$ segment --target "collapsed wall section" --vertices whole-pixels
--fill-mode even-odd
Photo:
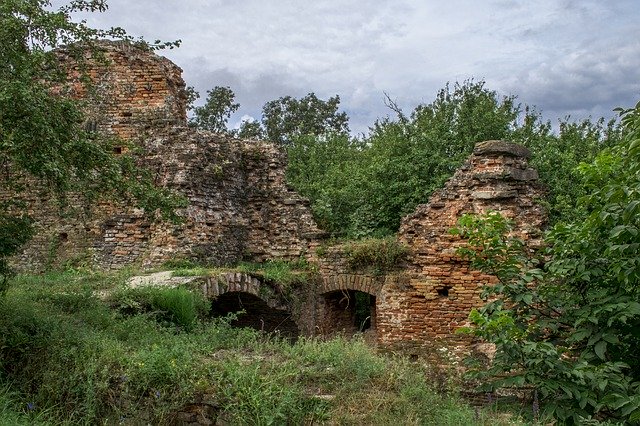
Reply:
[[[136,161],[150,172],[157,186],[174,190],[186,198],[190,205],[178,213],[185,219],[179,224],[152,221],[153,215],[135,208],[132,204],[120,202],[86,203],[81,194],[70,194],[67,205],[59,206],[35,187],[17,194],[1,194],[2,197],[22,197],[35,221],[36,236],[13,261],[21,269],[35,270],[69,261],[93,264],[106,268],[118,268],[131,263],[155,265],[174,258],[192,258],[219,265],[236,263],[240,260],[260,261],[272,258],[291,259],[304,255],[310,239],[319,232],[311,216],[307,202],[285,184],[286,157],[280,148],[268,142],[239,140],[226,136],[196,130],[186,125],[186,91],[180,67],[146,49],[119,42],[100,42],[96,53],[79,50],[74,46],[58,51],[58,56],[69,75],[68,84],[54,89],[62,94],[86,100],[87,131],[118,138],[123,143],[113,155],[125,154],[128,146],[137,146]]]
[[[410,248],[410,255],[403,275],[381,289],[378,304],[378,331],[381,344],[419,345],[442,338],[453,339],[457,328],[466,324],[470,310],[483,304],[480,295],[483,286],[495,282],[495,278],[469,268],[468,263],[456,256],[456,251],[464,242],[449,232],[464,213],[482,214],[495,210],[513,221],[515,234],[524,239],[531,248],[540,244],[541,232],[545,223],[545,211],[536,203],[544,194],[537,182],[537,172],[528,166],[529,151],[522,146],[502,141],[487,141],[477,145],[472,155],[447,183],[444,188],[433,194],[428,204],[419,206],[414,213],[403,219],[398,238]]]

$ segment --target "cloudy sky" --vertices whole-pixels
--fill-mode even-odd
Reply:
[[[215,85],[231,86],[242,108],[232,121],[237,123],[243,115],[259,118],[264,102],[286,95],[300,97],[312,91],[322,98],[339,94],[343,108],[349,113],[352,132],[365,132],[376,118],[390,114],[383,101],[385,92],[408,113],[419,103],[429,103],[446,83],[468,79],[485,80],[487,87],[500,93],[517,95],[520,102],[535,106],[554,122],[560,117],[612,117],[612,108],[633,106],[640,98],[640,0],[634,0],[421,0],[235,0],[109,0],[109,12],[86,17],[90,24],[98,27],[121,26],[134,36],[143,36],[147,39],[182,40],[182,46],[176,50],[160,52],[183,68],[185,81],[203,95]]]

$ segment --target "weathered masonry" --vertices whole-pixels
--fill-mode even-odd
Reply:
[[[483,305],[480,296],[483,285],[494,282],[495,278],[470,269],[468,263],[456,256],[456,249],[465,243],[457,236],[451,235],[450,230],[464,213],[480,214],[495,210],[514,221],[514,233],[523,239],[532,250],[541,244],[541,231],[545,224],[545,212],[536,202],[544,195],[542,189],[537,183],[538,173],[527,165],[529,151],[522,146],[502,141],[486,141],[476,145],[474,152],[443,188],[433,194],[428,204],[418,206],[414,213],[403,219],[397,238],[409,247],[409,256],[400,270],[384,275],[373,275],[351,270],[337,253],[314,259],[320,266],[323,282],[316,287],[319,322],[322,331],[339,328],[348,331],[365,328],[375,334],[378,342],[391,347],[423,346],[446,339],[450,343],[460,339],[464,343],[469,341],[454,335],[456,329],[466,324],[471,309]],[[364,306],[357,306],[356,292],[367,294],[372,304],[368,310],[371,320],[363,326],[354,318],[356,311],[366,310]]]
[[[149,222],[141,212],[131,207],[106,203],[96,206],[81,205],[80,196],[71,197],[71,207],[61,213],[55,203],[41,198],[37,190],[28,193],[3,195],[23,197],[36,220],[36,236],[27,246],[16,262],[26,268],[38,270],[50,263],[87,262],[106,268],[115,268],[132,263],[152,265],[174,258],[194,258],[217,264],[232,264],[244,259],[256,261],[272,258],[292,259],[301,256],[319,232],[312,218],[307,202],[285,184],[286,155],[273,144],[256,141],[243,141],[187,127],[185,84],[181,77],[181,69],[169,61],[146,50],[122,43],[104,42],[100,45],[108,64],[94,61],[89,56],[82,66],[63,49],[58,54],[69,70],[72,83],[60,90],[72,95],[89,97],[87,128],[119,137],[124,141],[137,145],[142,151],[138,161],[151,171],[157,184],[180,192],[189,200],[189,206],[181,213],[185,220],[181,225]],[[93,81],[92,90],[87,94],[79,80],[80,72],[87,72]]]
[[[105,268],[116,268],[126,264],[156,265],[174,258],[192,258],[219,265],[230,265],[242,260],[292,259],[304,257],[318,266],[318,276],[291,298],[284,297],[250,276],[237,273],[203,283],[203,291],[214,300],[214,309],[221,315],[243,308],[249,313],[238,323],[267,331],[278,330],[288,335],[367,331],[367,335],[386,346],[425,346],[442,340],[455,341],[454,331],[466,323],[470,309],[481,304],[480,288],[494,279],[471,269],[454,252],[464,242],[448,232],[462,214],[498,211],[515,221],[515,231],[533,247],[538,244],[545,217],[543,209],[535,201],[543,195],[537,180],[537,172],[527,166],[528,152],[524,147],[503,141],[479,142],[470,158],[429,201],[403,220],[397,238],[408,247],[409,255],[400,269],[384,275],[350,269],[336,248],[329,257],[317,254],[322,235],[313,220],[307,201],[287,186],[285,179],[286,155],[271,143],[240,140],[188,128],[186,121],[186,95],[180,67],[148,51],[123,43],[105,42],[100,45],[109,64],[87,60],[94,90],[87,92],[79,82],[81,67],[65,50],[58,52],[73,81],[62,90],[74,96],[89,98],[87,129],[117,136],[140,147],[139,164],[151,170],[158,185],[176,190],[187,197],[190,205],[181,212],[186,221],[179,225],[152,222],[131,206],[106,203],[95,206],[83,205],[80,197],[71,196],[71,206],[62,212],[54,202],[41,198],[37,190],[19,194],[0,193],[0,197],[21,197],[36,220],[36,236],[13,262],[23,269],[37,270],[54,263],[83,261]]]

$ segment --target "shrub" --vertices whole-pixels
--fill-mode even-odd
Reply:
[[[191,330],[195,324],[199,315],[208,312],[209,306],[203,297],[199,297],[194,293],[182,288],[176,288],[174,289],[162,289],[154,294],[152,300],[152,305],[157,309],[167,312],[171,321],[181,326],[187,330]]]
[[[161,322],[168,322],[179,326],[187,331],[191,331],[199,319],[207,315],[211,304],[199,293],[190,291],[185,288],[146,287],[146,288],[127,289],[115,295],[113,303],[125,314],[154,313]]]
[[[404,245],[400,243],[393,237],[387,237],[385,238],[368,238],[361,240],[348,243],[345,247],[345,252],[349,266],[354,269],[367,268],[373,269],[374,273],[383,273],[392,270],[398,266],[408,253],[408,248]]]

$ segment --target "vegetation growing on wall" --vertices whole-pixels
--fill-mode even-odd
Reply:
[[[384,238],[367,238],[347,243],[344,252],[349,266],[354,269],[369,269],[378,274],[390,271],[399,267],[401,263],[406,257],[408,253],[408,248],[401,243],[394,237],[388,237]]]
[[[78,0],[55,11],[51,11],[51,2],[47,0],[8,0],[0,3],[0,130],[0,166],[3,170],[2,183],[3,190],[19,192],[35,181],[39,182],[44,193],[53,194],[63,201],[66,194],[73,191],[90,198],[98,195],[131,200],[151,214],[158,209],[167,217],[176,217],[174,210],[184,204],[182,199],[172,196],[168,191],[154,186],[152,178],[137,167],[133,157],[129,155],[114,155],[113,146],[121,144],[103,136],[91,133],[83,127],[84,117],[80,102],[61,96],[51,88],[64,86],[67,73],[59,68],[53,48],[76,42],[77,57],[82,57],[83,49],[91,49],[97,39],[108,38],[128,39],[125,32],[118,28],[104,31],[91,28],[84,22],[76,23],[71,20],[70,14],[75,11],[103,12],[107,6],[103,0]],[[18,250],[31,236],[31,221],[24,205],[16,201],[0,205],[0,290],[4,285],[9,271],[6,260]]]
[[[633,424],[640,422],[640,363],[637,355],[640,350],[640,119],[640,102],[636,108],[623,112],[623,138],[620,143],[599,153],[593,162],[582,164],[578,170],[589,193],[578,201],[576,208],[581,217],[573,221],[556,224],[546,237],[547,247],[544,269],[537,269],[537,261],[527,258],[522,250],[522,243],[508,234],[509,224],[496,213],[484,218],[466,216],[461,220],[458,232],[469,239],[470,247],[460,251],[477,267],[498,277],[500,284],[485,288],[484,296],[491,302],[469,316],[475,327],[467,331],[496,344],[497,353],[490,367],[479,372],[484,381],[494,387],[511,386],[530,388],[540,402],[539,416],[578,425],[591,418],[606,418]]]

